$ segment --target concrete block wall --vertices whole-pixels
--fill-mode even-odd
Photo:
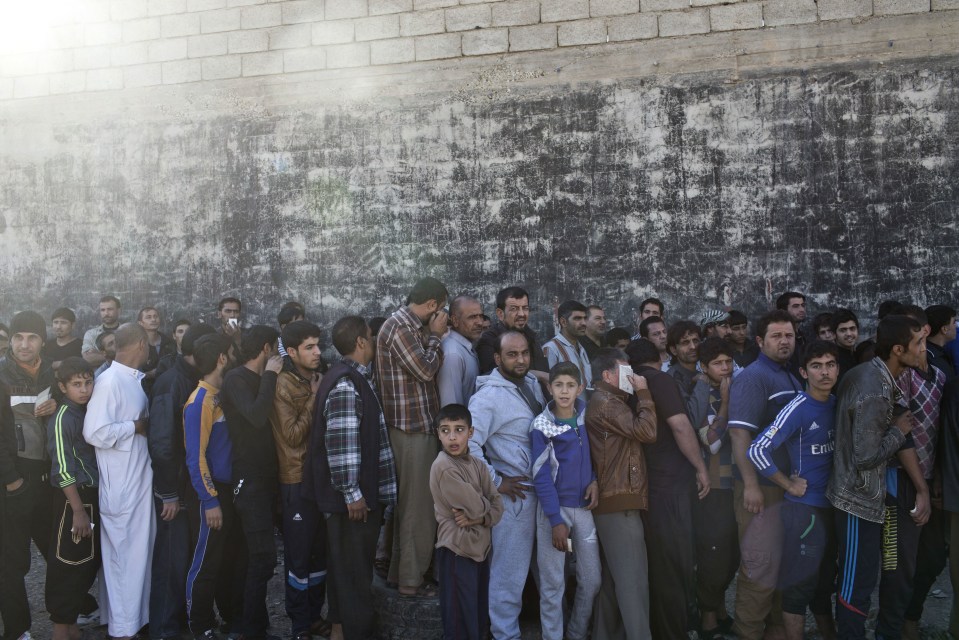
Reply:
[[[13,50],[0,44],[0,101],[141,87],[385,65],[639,41],[833,21],[861,21],[902,14],[959,11],[957,0],[358,0],[75,0],[34,46]]]

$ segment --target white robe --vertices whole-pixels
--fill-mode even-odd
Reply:
[[[84,439],[95,448],[100,478],[99,491],[103,572],[100,608],[108,624],[108,633],[115,637],[132,636],[148,623],[152,553],[156,529],[156,519],[152,494],[153,475],[146,437],[135,434],[134,420],[148,418],[148,402],[141,386],[142,373],[115,361],[96,381],[93,393],[88,405],[83,430]]]

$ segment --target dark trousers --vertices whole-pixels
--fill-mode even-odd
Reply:
[[[47,476],[49,463],[36,465],[36,470],[25,470],[23,474],[24,484],[14,495],[7,494],[3,502],[4,535],[0,558],[0,613],[4,624],[4,638],[15,639],[30,629],[32,622],[24,579],[30,568],[31,558],[30,541],[34,542],[43,556],[47,558],[51,534],[51,505],[54,493]],[[46,466],[47,472],[40,472],[40,466]]]
[[[45,603],[52,622],[56,624],[76,624],[78,615],[85,609],[89,597],[88,592],[96,578],[101,563],[98,494],[97,487],[77,487],[80,498],[94,527],[91,536],[74,542],[72,531],[73,523],[73,509],[63,494],[53,499],[52,528],[45,583]]]
[[[269,616],[266,604],[267,584],[273,574],[276,563],[276,551],[273,533],[273,511],[276,495],[276,485],[272,480],[246,479],[239,482],[234,489],[234,506],[246,547],[246,572],[243,590],[243,606],[239,630],[247,638],[263,637],[269,625]]]
[[[832,507],[817,507],[784,499],[781,509],[784,545],[779,575],[779,588],[782,594],[782,612],[797,615],[805,615],[807,607],[816,615],[832,615],[832,597],[835,582],[837,549],[835,539],[834,511]]]
[[[876,637],[885,640],[898,640],[901,636],[906,611],[912,598],[913,582],[916,571],[921,526],[916,524],[909,512],[915,505],[915,491],[905,472],[899,469],[897,497],[890,497],[887,503],[882,539],[882,569],[879,591],[879,611],[876,628]]]
[[[327,584],[328,618],[331,623],[341,623],[345,640],[367,640],[374,637],[373,612],[371,590],[376,546],[382,515],[381,510],[379,506],[368,512],[367,522],[351,522],[347,513],[326,514],[327,538],[328,579]]]
[[[848,513],[837,510],[835,514],[836,532],[838,546],[839,574],[836,613],[837,635],[844,640],[865,640],[865,624],[869,610],[871,597],[876,585],[881,560],[882,524],[864,520]]]
[[[302,483],[280,485],[284,544],[284,557],[286,573],[285,598],[286,611],[291,621],[291,632],[294,637],[301,632],[309,631],[311,625],[320,619],[326,593],[327,564],[326,559],[326,523],[315,503],[301,498]]]
[[[649,567],[650,626],[653,638],[686,638],[688,629],[690,595],[694,570],[691,493],[684,491],[670,492],[649,490],[649,509],[644,514],[645,533]]]
[[[740,560],[738,529],[735,517],[732,489],[714,489],[704,499],[696,501],[693,507],[697,570],[696,575],[696,593],[700,612],[717,612],[724,609],[725,594],[737,571]]]
[[[443,640],[482,640],[489,625],[489,610],[488,595],[490,564],[488,558],[482,562],[477,562],[469,558],[459,556],[445,547],[441,547],[436,550],[435,563],[439,584],[439,597],[443,626]]]
[[[947,564],[948,556],[948,549],[947,542],[949,534],[947,524],[950,515],[939,508],[933,508],[930,518],[921,530],[919,543],[916,572],[913,584],[913,594],[905,615],[906,620],[918,622],[922,616],[925,601],[934,583]]]
[[[206,520],[206,510],[199,504],[190,509],[197,537],[193,554],[186,581],[186,608],[191,630],[196,636],[217,627],[214,611],[214,600],[219,606],[221,616],[236,630],[235,620],[241,608],[235,606],[235,593],[223,593],[226,572],[220,568],[230,568],[239,557],[235,544],[238,523],[232,500],[232,487],[228,484],[215,483],[223,516],[223,526],[217,530],[209,529]]]
[[[154,498],[157,515],[157,528],[152,559],[150,606],[150,637],[156,640],[163,638],[178,637],[186,619],[185,600],[185,589],[187,572],[190,563],[191,541],[188,512],[182,508],[170,522],[160,518],[163,505],[161,500]]]

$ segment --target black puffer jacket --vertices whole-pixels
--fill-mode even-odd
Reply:
[[[150,409],[150,426],[148,434],[148,445],[154,473],[154,494],[162,500],[183,499],[189,484],[185,463],[183,420],[183,407],[198,384],[199,374],[182,356],[178,356],[173,367],[164,373],[155,381]]]

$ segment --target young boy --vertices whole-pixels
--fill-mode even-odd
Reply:
[[[591,510],[597,506],[599,499],[598,484],[591,463],[589,442],[585,428],[585,402],[577,397],[583,393],[584,386],[579,368],[571,362],[560,362],[549,371],[549,386],[553,399],[533,421],[530,434],[533,463],[533,482],[539,501],[537,525],[537,560],[540,576],[540,606],[543,640],[582,640],[586,638],[594,599],[600,588],[601,580],[598,540]],[[577,590],[568,625],[564,635],[563,610],[566,553],[575,553]]]
[[[435,427],[443,449],[432,464],[429,481],[437,521],[436,566],[439,582],[439,593],[445,640],[480,640],[489,626],[488,592],[490,563],[491,529],[502,517],[503,504],[485,463],[469,455],[469,440],[473,435],[472,418],[467,407],[459,404],[448,404],[436,416]]]
[[[830,394],[839,376],[836,345],[817,339],[806,347],[799,372],[807,383],[807,390],[792,400],[749,447],[749,458],[760,473],[782,487],[786,492],[781,512],[784,545],[779,576],[779,588],[782,592],[783,618],[787,640],[803,640],[806,607],[811,608],[823,638],[836,638],[831,608],[831,597],[836,570],[837,551],[833,513],[826,491],[833,464],[836,398]],[[792,472],[789,477],[774,463],[774,451],[785,446]]]
[[[86,407],[93,390],[93,367],[82,358],[74,356],[62,359],[56,374],[57,385],[64,400],[47,424],[47,446],[52,463],[50,479],[53,486],[63,491],[53,499],[54,522],[45,583],[45,601],[53,625],[52,640],[78,640],[81,636],[76,621],[100,567],[98,493],[98,467],[94,448],[85,441],[82,435]]]

